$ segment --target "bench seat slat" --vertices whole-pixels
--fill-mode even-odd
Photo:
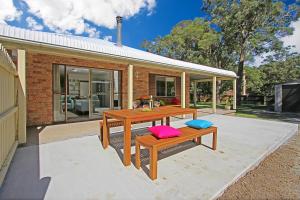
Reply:
[[[149,147],[155,146],[159,149],[168,147],[174,145],[179,144],[186,141],[191,140],[197,137],[211,133],[217,129],[216,127],[212,127],[205,129],[196,129],[188,127],[183,127],[181,128],[177,129],[181,131],[181,135],[177,137],[168,138],[164,139],[159,139],[154,136],[151,134],[140,136],[139,136],[136,138],[142,146]]]

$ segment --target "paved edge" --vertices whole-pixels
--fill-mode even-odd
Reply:
[[[244,170],[239,174],[236,176],[227,184],[217,192],[209,199],[214,200],[221,196],[225,191],[226,189],[235,183],[241,178],[243,177],[249,172],[253,170],[264,160],[271,154],[281,147],[282,145],[286,143],[294,136],[298,134],[299,134],[300,128],[300,124],[298,124],[296,129],[289,132],[286,137],[283,138],[283,139],[269,147],[255,162],[251,164]]]

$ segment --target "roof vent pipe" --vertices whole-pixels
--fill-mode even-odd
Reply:
[[[122,18],[121,16],[117,16],[116,18],[117,22],[117,46],[121,47],[122,45]]]

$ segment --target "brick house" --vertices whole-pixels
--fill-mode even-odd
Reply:
[[[10,53],[18,69],[24,68],[26,72],[25,79],[26,86],[27,126],[94,119],[100,118],[103,111],[107,109],[117,109],[132,108],[134,100],[146,95],[151,95],[156,99],[168,102],[175,98],[179,100],[182,107],[190,106],[190,84],[200,81],[213,81],[213,108],[216,109],[215,100],[215,86],[217,80],[233,80],[235,89],[236,76],[234,72],[167,58],[147,52],[121,45],[119,39],[118,44],[98,39],[27,30],[6,25],[0,25],[0,42]]]

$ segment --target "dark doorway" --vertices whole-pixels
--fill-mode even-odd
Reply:
[[[287,85],[282,85],[282,111],[285,112],[300,112],[300,84],[291,84]]]

